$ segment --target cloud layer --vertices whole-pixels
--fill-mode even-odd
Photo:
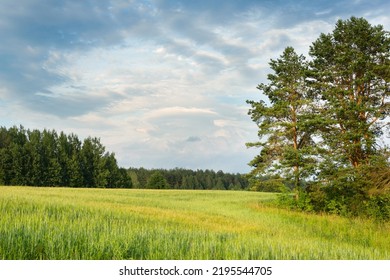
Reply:
[[[81,137],[100,136],[107,149],[115,152],[122,166],[136,166],[170,168],[176,167],[221,169],[232,172],[248,172],[247,164],[257,151],[245,149],[245,142],[256,140],[256,128],[248,116],[245,100],[262,98],[255,86],[265,81],[268,70],[268,61],[280,55],[285,47],[291,45],[299,52],[306,53],[310,44],[323,32],[330,32],[338,18],[347,18],[353,15],[366,17],[371,23],[384,25],[385,29],[390,30],[390,19],[386,12],[390,7],[387,1],[254,1],[131,1],[25,0],[17,1],[5,0],[0,3],[0,35],[3,41],[0,47],[0,109],[1,124],[6,126],[22,124],[29,128],[49,128],[77,133]]]

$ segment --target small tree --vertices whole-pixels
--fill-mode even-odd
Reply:
[[[149,178],[147,182],[147,188],[154,189],[167,189],[170,187],[167,181],[160,171],[155,171]]]

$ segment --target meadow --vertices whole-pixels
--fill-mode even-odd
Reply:
[[[37,259],[61,260],[140,259],[153,260],[173,259],[191,260],[250,259],[276,259],[280,260],[303,259],[390,259],[390,224],[358,219],[350,219],[328,215],[318,215],[291,211],[270,206],[267,201],[275,198],[276,194],[238,191],[143,190],[129,189],[92,189],[13,187],[0,187],[0,259],[20,259],[24,260]]]

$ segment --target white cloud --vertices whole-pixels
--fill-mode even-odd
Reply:
[[[325,10],[324,10],[316,12],[315,13],[316,16],[321,16],[329,14],[332,12],[332,9],[327,9]]]
[[[193,116],[202,115],[216,115],[216,113],[210,109],[204,108],[189,108],[177,106],[173,106],[175,107],[170,107],[158,109],[150,112],[144,116],[148,119],[163,118],[163,117],[172,116],[195,115]]]
[[[297,52],[306,54],[310,45],[321,32],[331,32],[336,18],[349,12],[347,2],[316,5],[261,3],[257,1],[231,1],[215,2],[189,1],[177,4],[167,1],[131,2],[127,1],[99,2],[62,1],[58,6],[44,0],[26,1],[17,4],[1,3],[0,8],[0,34],[7,43],[0,46],[0,51],[5,59],[0,72],[0,101],[2,122],[6,124],[22,124],[30,128],[52,128],[76,133],[81,137],[98,136],[110,151],[115,152],[122,166],[210,168],[231,171],[248,171],[246,164],[256,154],[256,150],[246,150],[245,142],[255,141],[257,132],[247,113],[246,99],[261,99],[256,85],[266,81],[270,59],[278,57],[287,45],[292,45]],[[362,9],[375,24],[381,23],[389,27],[389,18],[386,13],[375,7],[387,6],[380,3],[370,9]],[[4,11],[16,6],[9,14]]]

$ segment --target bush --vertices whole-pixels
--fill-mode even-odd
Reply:
[[[277,203],[279,206],[286,207],[290,209],[291,209],[310,212],[314,210],[314,208],[311,202],[311,199],[307,192],[302,190],[295,192],[295,193],[290,190],[286,187],[282,193],[278,196]]]
[[[379,195],[371,197],[370,198],[366,203],[366,215],[377,220],[381,221],[390,220],[390,194],[387,194],[383,195]]]
[[[250,178],[249,181],[250,190],[254,191],[267,192],[275,192],[282,193],[286,191],[290,192],[292,190],[286,186],[290,183],[286,181],[286,180],[278,175],[275,175],[271,176],[267,176],[259,178]]]
[[[370,193],[372,186],[371,181],[365,179],[361,177],[355,177],[354,180],[345,180],[346,177],[339,178],[328,185],[314,185],[314,184],[306,189],[307,195],[310,199],[309,203],[311,204],[312,208],[315,212],[324,212],[343,216],[352,217],[361,216],[383,221],[386,220],[390,220],[390,195],[388,192],[384,193]]]
[[[148,180],[147,184],[147,188],[152,189],[166,189],[170,188],[170,187],[166,179],[160,171],[155,171]]]

